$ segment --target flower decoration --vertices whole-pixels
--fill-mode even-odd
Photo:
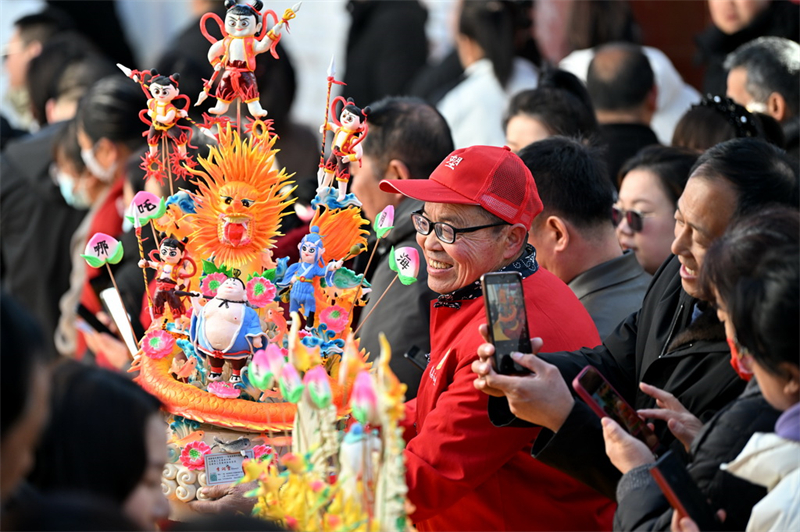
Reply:
[[[356,377],[351,396],[351,408],[354,416],[361,424],[376,423],[379,421],[378,414],[377,395],[373,381],[370,375],[367,371],[361,371]]]
[[[254,307],[261,308],[273,301],[277,293],[275,285],[264,277],[259,276],[255,276],[247,282],[246,288],[247,300]]]
[[[264,459],[268,459],[272,460],[275,455],[272,446],[268,445],[258,445],[253,447],[254,458],[255,460]]]
[[[342,307],[338,305],[333,305],[326,308],[320,313],[320,321],[326,325],[328,329],[329,329],[337,334],[342,332],[347,327],[349,318],[349,313]]]
[[[160,155],[158,152],[152,153],[148,153],[142,157],[142,161],[140,168],[145,171],[145,180],[155,178],[159,184],[163,184],[165,180],[166,176],[163,163]]]
[[[142,343],[142,348],[145,354],[152,359],[160,359],[171,353],[176,343],[175,338],[167,331],[159,329],[149,330],[145,336]]]
[[[180,457],[181,463],[190,470],[201,470],[205,469],[204,456],[212,450],[204,441],[195,441],[186,445],[182,451]]]
[[[197,164],[188,154],[180,152],[176,150],[170,154],[170,163],[173,175],[178,179],[186,180],[187,177],[191,175],[191,169],[195,168]]]
[[[126,217],[131,223],[135,223],[137,217],[140,226],[147,223],[151,220],[159,218],[165,214],[167,208],[165,200],[147,191],[140,191],[134,197],[128,209]]]
[[[223,273],[217,272],[205,276],[201,281],[200,288],[204,296],[211,297],[215,297],[218,289],[221,284],[227,280],[227,276]]]
[[[281,371],[286,363],[286,358],[283,350],[274,344],[269,344],[266,349],[261,349],[255,352],[252,360],[249,366],[248,374],[253,385],[263,391],[270,389],[274,386],[275,381],[281,373]]]
[[[298,403],[302,395],[304,386],[296,369],[292,364],[285,364],[282,369],[278,380],[281,393],[286,401],[292,403]]]
[[[216,381],[208,384],[208,392],[221,398],[237,398],[240,394],[240,389],[235,387],[233,384],[221,381]]]
[[[305,387],[306,397],[310,405],[320,409],[327,408],[332,402],[332,393],[329,381],[328,375],[323,366],[318,365],[308,371],[305,375],[303,381]]]

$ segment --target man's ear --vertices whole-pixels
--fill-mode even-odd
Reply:
[[[553,252],[563,252],[569,246],[570,236],[569,228],[565,220],[555,215],[550,215],[545,222],[545,227],[550,239],[552,240],[553,248]]]
[[[767,113],[780,123],[787,118],[787,106],[785,98],[779,92],[772,92],[766,100]]]
[[[513,225],[505,232],[507,245],[503,255],[505,259],[513,258],[517,258],[527,242],[528,228],[522,224],[518,223]]]
[[[785,362],[780,364],[781,369],[785,372],[788,377],[788,379],[784,386],[783,393],[789,397],[796,398],[800,392],[800,369],[797,365]]]
[[[411,179],[410,172],[406,164],[402,161],[398,159],[391,159],[388,165],[385,173],[383,179]]]

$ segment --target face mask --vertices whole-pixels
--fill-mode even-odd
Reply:
[[[738,342],[728,337],[727,342],[731,351],[731,366],[740,378],[746,381],[750,381],[753,376],[753,372],[744,366],[743,360],[743,356],[739,351]]]
[[[88,209],[91,205],[91,200],[87,195],[84,190],[77,190],[78,186],[75,184],[75,180],[67,174],[59,172],[57,178],[60,192],[66,203],[74,208],[81,210]]]
[[[93,149],[81,150],[81,157],[88,170],[96,177],[102,181],[106,182],[110,182],[114,176],[117,165],[115,161],[109,168],[104,168],[95,157]]]

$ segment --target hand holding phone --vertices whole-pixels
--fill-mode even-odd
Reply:
[[[517,352],[527,354],[532,352],[522,285],[522,276],[517,272],[497,272],[484,274],[481,278],[490,336],[495,348],[495,370],[501,374],[514,374],[529,373],[527,369],[519,365],[511,358],[510,353]]]
[[[600,418],[608,417],[614,420],[630,434],[642,441],[654,452],[661,447],[656,436],[646,423],[599,372],[593,366],[586,366],[573,381],[573,387],[578,394]]]
[[[720,529],[720,523],[713,510],[708,503],[706,498],[686,469],[680,458],[671,451],[667,451],[650,470],[652,476],[680,518],[689,517],[695,522],[701,531],[712,531]]]

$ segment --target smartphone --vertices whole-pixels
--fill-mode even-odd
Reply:
[[[98,333],[107,333],[113,337],[117,336],[104,324],[86,307],[80,302],[76,307],[76,312],[79,318],[87,324],[89,328]]]
[[[100,298],[104,307],[113,320],[122,339],[132,356],[138,352],[137,342],[130,324],[128,315],[123,302],[118,293],[114,288],[109,288],[104,290],[100,294]]]
[[[594,367],[586,366],[573,381],[573,387],[578,394],[592,409],[600,417],[609,417],[615,421],[630,434],[642,441],[655,453],[660,449],[660,444],[656,436],[646,423],[638,414]]]
[[[522,275],[517,272],[495,272],[484,274],[481,278],[488,324],[491,338],[495,348],[495,369],[502,374],[513,374],[530,373],[527,369],[514,362],[510,355],[512,352],[532,353],[522,283]]]
[[[412,345],[403,355],[405,359],[412,363],[415,367],[424,372],[426,368],[427,364],[426,356],[418,346]]]
[[[717,519],[714,511],[708,503],[706,498],[687,471],[685,465],[678,456],[670,450],[658,459],[654,466],[649,471],[673,508],[678,512],[681,517],[688,516],[695,522],[702,531],[720,530],[720,523]]]

